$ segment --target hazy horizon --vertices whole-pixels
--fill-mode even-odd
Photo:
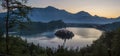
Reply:
[[[82,11],[87,12],[91,15],[94,16],[104,17],[106,16],[102,16],[95,14],[91,14],[90,12],[83,10],[81,10],[77,12],[73,13],[67,10],[60,8],[54,7],[56,6],[50,6],[60,10],[64,10],[69,13],[74,14],[78,13]],[[46,7],[31,7],[34,8],[47,8],[49,6],[44,6]],[[120,17],[120,15],[116,17],[105,17],[108,18],[116,18]]]
[[[60,9],[64,9],[69,12],[74,13],[76,13],[80,11],[84,11],[88,12],[93,15],[95,15],[111,18],[111,17],[114,18],[120,16],[120,6],[119,8],[120,2],[119,4],[120,0],[36,0],[32,1],[34,0],[29,0],[28,4],[29,2],[29,6],[30,5],[34,7],[42,7],[53,6]]]
[[[81,11],[85,11],[91,14],[92,15],[96,15],[109,18],[115,18],[120,16],[120,6],[119,8],[120,2],[119,4],[120,0],[28,0],[28,5],[32,7],[34,7],[43,8],[48,6],[52,6],[59,9],[63,9],[71,13],[76,13]],[[1,9],[0,11],[2,11]]]

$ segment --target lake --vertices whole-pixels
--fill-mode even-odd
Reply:
[[[96,40],[101,36],[102,32],[102,31],[92,28],[86,28],[72,27],[67,27],[66,29],[73,32],[75,36],[71,39],[66,40],[65,47],[76,48],[77,47],[81,47],[79,48],[84,47],[87,45],[93,44],[91,43]],[[59,38],[54,35],[55,31],[59,29],[54,29],[56,30],[50,31],[45,32],[32,35],[22,36],[23,39],[27,39],[27,40],[29,43],[32,42],[35,44],[39,44],[40,46],[45,47],[57,48],[59,44],[60,45],[63,45],[64,40],[63,40]]]

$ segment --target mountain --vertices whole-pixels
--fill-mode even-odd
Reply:
[[[100,17],[96,15],[94,16],[90,15],[88,12],[82,11],[79,12],[75,14],[70,13],[64,10],[55,8],[56,7],[49,6],[45,8],[32,8],[30,14],[27,15],[31,18],[32,21],[36,22],[40,22],[40,21],[44,22],[48,22],[54,20],[62,20],[66,23],[81,23],[90,24],[88,23],[95,24],[103,24],[112,23],[117,21],[118,23],[120,21],[120,17],[116,18],[113,18],[109,19],[111,18]],[[0,18],[2,18],[4,16],[3,13],[0,13]]]
[[[58,20],[68,18],[68,16],[72,15],[64,10],[60,10],[50,6],[49,6],[45,8],[32,8],[32,10],[30,14],[29,15],[30,18],[34,21],[41,21],[46,22],[54,20]]]

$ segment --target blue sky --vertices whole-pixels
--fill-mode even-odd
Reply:
[[[93,15],[97,15],[111,18],[112,16],[112,18],[120,16],[120,0],[28,0],[28,5],[32,6],[33,7],[42,7],[53,6],[60,9],[64,9],[69,12],[74,13],[76,13],[80,11],[86,11]]]

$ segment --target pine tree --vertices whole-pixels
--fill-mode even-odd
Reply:
[[[5,18],[6,34],[5,32],[6,36],[6,56],[8,55],[10,50],[9,49],[9,29],[17,25],[22,25],[22,22],[26,20],[27,21],[29,21],[29,19],[27,15],[29,12],[29,8],[31,7],[26,6],[27,0],[0,0],[1,4],[1,5],[6,11],[7,12]]]

